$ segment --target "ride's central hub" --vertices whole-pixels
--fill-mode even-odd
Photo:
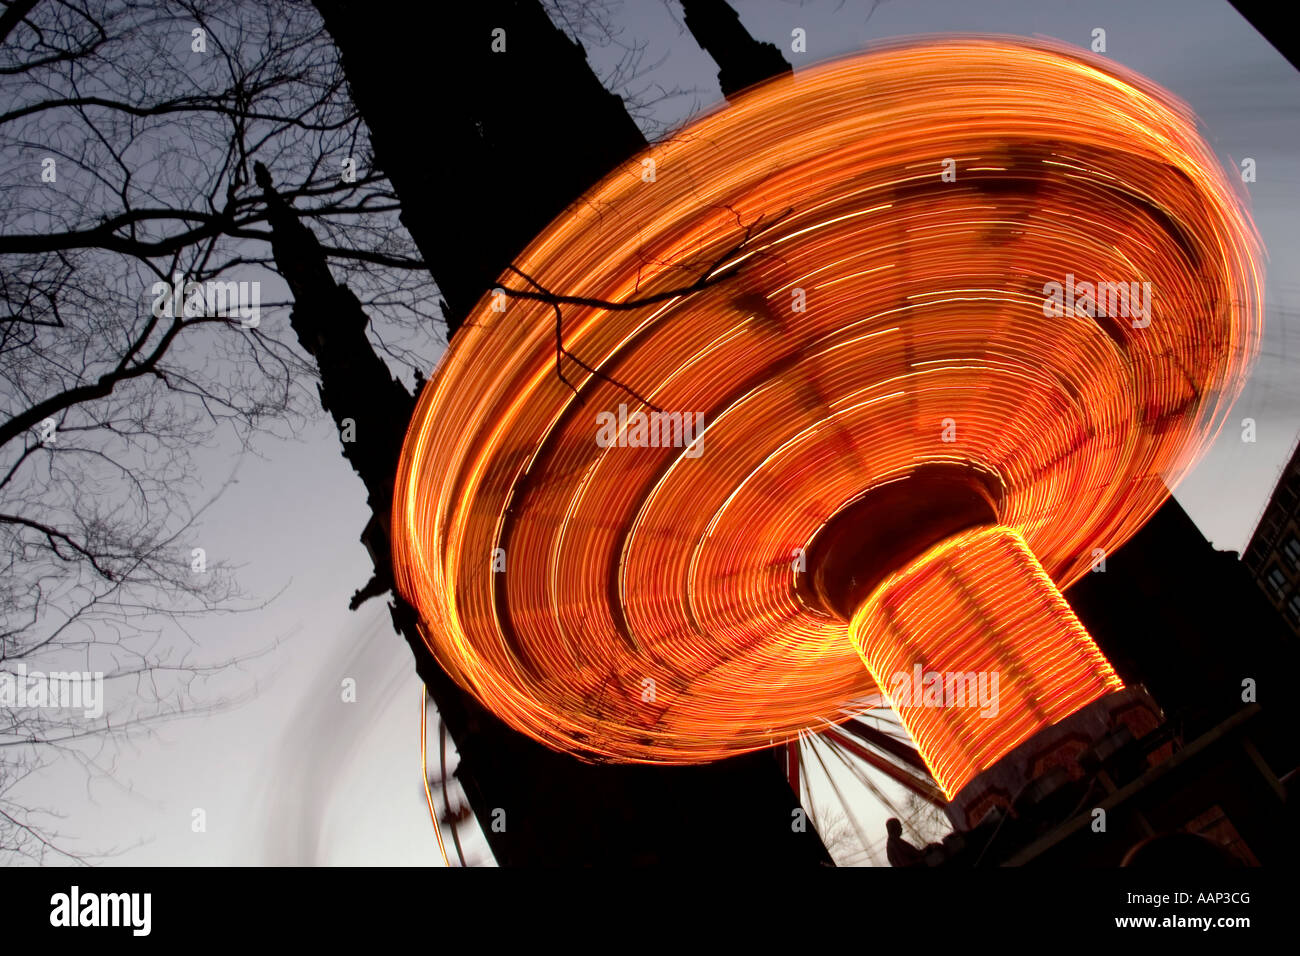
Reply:
[[[967,529],[945,538],[881,581],[855,612],[848,633],[879,688],[886,695],[948,799],[1024,741],[1110,693],[1123,689],[1123,684],[1016,528],[997,525]]]
[[[847,622],[881,581],[938,543],[964,530],[997,524],[1003,492],[999,479],[990,473],[964,465],[937,463],[921,466],[906,476],[873,488],[836,512],[810,541],[805,553],[806,561],[798,585],[806,600]]]
[[[948,798],[1027,739],[1123,686],[1017,529],[999,524],[1001,485],[991,474],[962,465],[934,464],[875,487],[837,512],[810,542],[800,590],[834,616],[850,622],[849,636],[880,690],[885,694]]]

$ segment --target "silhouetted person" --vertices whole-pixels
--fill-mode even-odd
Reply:
[[[886,824],[888,838],[886,848],[887,858],[892,867],[910,867],[924,865],[924,853],[906,841],[902,837],[902,823],[896,818],[890,818]]]

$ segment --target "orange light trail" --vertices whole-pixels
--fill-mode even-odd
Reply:
[[[996,519],[1061,589],[1089,570],[1095,548],[1110,553],[1146,521],[1218,431],[1252,364],[1262,326],[1261,248],[1239,194],[1199,135],[1191,111],[1148,81],[1076,50],[1004,37],[895,44],[765,84],[618,167],[536,238],[514,264],[546,290],[620,304],[672,290],[734,263],[734,277],[632,310],[564,304],[564,346],[607,379],[564,360],[570,388],[556,376],[555,312],[549,303],[512,298],[503,313],[485,296],[422,391],[400,462],[393,520],[397,586],[421,614],[425,642],[449,674],[510,725],[552,747],[595,760],[698,763],[796,738],[798,731],[841,721],[877,691],[855,643],[877,623],[834,613],[809,596],[798,561],[827,521],[865,493],[935,464],[964,467],[996,489]],[[598,416],[650,412],[631,392],[667,412],[703,415],[703,440],[693,449],[598,442]],[[1010,703],[995,745],[937,746],[931,728],[908,724],[940,781],[950,787],[1036,724]],[[1088,314],[1085,301],[1045,315],[1050,283],[1133,283],[1150,285],[1148,318]],[[1104,659],[1036,687],[1049,718],[1111,685]],[[1007,636],[1007,652],[1047,653],[1018,631]],[[949,621],[951,597],[940,597],[933,622]],[[986,646],[972,637],[957,666]],[[512,271],[501,286],[531,288]],[[865,605],[894,599],[890,584]]]
[[[427,755],[427,713],[428,703],[427,686],[422,685],[421,692],[421,714],[420,729],[421,739],[420,750],[423,785],[426,798],[426,802],[442,859],[444,867],[450,867],[450,863],[442,836],[428,780]]]

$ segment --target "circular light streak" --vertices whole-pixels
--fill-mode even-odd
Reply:
[[[533,241],[500,285],[561,293],[564,336],[566,385],[556,374],[555,308],[549,302],[485,296],[421,394],[400,462],[393,523],[398,588],[419,610],[428,647],[456,680],[520,732],[590,760],[704,762],[792,738],[799,730],[845,719],[878,689],[855,644],[872,626],[831,610],[807,586],[806,556],[819,531],[866,493],[930,467],[963,468],[996,492],[996,521],[1062,589],[1138,529],[1216,432],[1245,378],[1261,332],[1259,244],[1237,192],[1197,133],[1191,112],[1148,81],[1074,50],[1009,38],[976,38],[892,45],[765,84],[616,169]],[[702,414],[703,436],[690,447],[636,447],[642,413]],[[1048,316],[1051,282],[1076,291],[1094,282],[1125,283],[1135,297],[1089,316],[1085,299]],[[948,789],[988,758],[983,757],[943,778]],[[601,307],[647,299],[641,308]]]

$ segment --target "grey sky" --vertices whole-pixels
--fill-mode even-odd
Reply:
[[[322,416],[295,441],[268,441],[238,466],[238,482],[206,518],[199,544],[241,566],[244,588],[264,598],[285,589],[265,610],[198,621],[189,630],[209,656],[252,654],[279,641],[279,646],[223,679],[212,693],[256,693],[251,702],[214,716],[175,722],[117,755],[113,781],[86,777],[69,762],[27,783],[31,801],[67,815],[59,829],[83,849],[123,847],[119,862],[144,864],[341,863],[431,864],[438,858],[417,771],[419,686],[408,649],[389,626],[383,602],[371,601],[355,614],[347,610],[348,597],[369,577],[368,559],[357,537],[367,519],[364,488],[341,457],[336,434]],[[778,44],[798,67],[853,52],[883,38],[938,31],[1043,35],[1086,47],[1096,26],[1107,30],[1107,55],[1149,77],[1187,101],[1203,121],[1206,138],[1226,165],[1249,155],[1258,163],[1258,181],[1249,186],[1255,219],[1269,253],[1266,330],[1262,358],[1230,421],[1256,418],[1259,441],[1247,445],[1229,428],[1176,495],[1206,535],[1222,548],[1242,548],[1300,429],[1300,357],[1292,343],[1300,333],[1300,272],[1297,268],[1300,213],[1300,76],[1223,0],[1051,2],[1040,0],[894,0],[890,2],[743,0],[735,5],[754,36]],[[717,102],[716,67],[680,27],[680,8],[662,0],[628,0],[613,10],[624,41],[646,42],[645,64],[660,64],[632,86],[697,87],[700,95],[666,99],[655,106],[653,121],[671,127]],[[861,818],[873,838],[884,834],[880,816],[859,788]],[[602,74],[612,69],[622,51],[594,46],[588,56]],[[220,449],[210,458],[213,481],[228,473],[231,449]],[[358,703],[342,703],[339,683],[347,676],[358,680]],[[794,27],[807,30],[808,54],[789,52]],[[191,831],[192,809],[206,810],[207,832]],[[435,112],[438,91],[428,91]]]

